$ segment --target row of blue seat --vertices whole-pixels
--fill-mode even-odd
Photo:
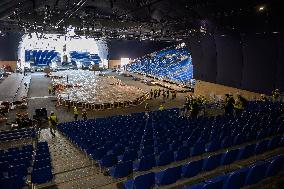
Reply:
[[[23,187],[28,173],[28,169],[31,165],[32,160],[33,146],[31,145],[26,145],[21,148],[11,148],[7,150],[3,151],[0,152],[0,174],[1,172],[0,179],[0,188],[17,189],[19,189]]]
[[[33,138],[35,137],[35,133],[34,129],[26,128],[27,129],[23,129],[7,131],[0,132],[0,142],[4,142],[5,141],[21,139],[26,138]]]
[[[32,176],[32,183],[38,184],[42,184],[51,181],[53,178],[52,172],[51,159],[48,144],[47,142],[39,142],[37,145],[35,160],[33,165]]]
[[[284,171],[284,155],[280,155],[268,159],[264,161],[260,161],[256,163],[229,173],[221,175],[197,184],[190,186],[184,188],[186,189],[238,189],[247,186],[255,184],[263,180],[263,179],[277,175],[279,172]]]
[[[152,172],[147,174],[141,175],[133,179],[127,180],[124,184],[125,188],[129,189],[132,188],[141,188],[142,185],[144,189],[150,188],[155,184],[159,186],[164,185],[168,185],[174,183],[178,180],[182,178],[190,178],[196,176],[202,172],[214,170],[220,166],[228,165],[236,161],[246,159],[255,155],[259,154],[258,150],[261,145],[265,142],[261,140],[261,142],[236,149],[230,150],[225,152],[210,156],[204,158],[200,160],[190,162],[180,166],[172,167],[162,171],[154,173]],[[116,176],[119,174],[125,173],[127,169],[124,166],[124,170],[117,170],[117,168],[113,168],[110,170],[110,174]],[[271,150],[284,145],[284,141],[275,146],[268,148],[263,149],[262,153],[268,150]],[[280,138],[277,136],[268,141],[272,141],[276,138]],[[122,169],[121,165],[119,168]]]
[[[108,167],[114,166],[120,161],[124,162],[129,160],[133,161],[137,159],[146,159],[150,157],[156,159],[154,165],[165,165],[173,161],[178,161],[193,156],[240,144],[254,140],[258,140],[284,131],[283,121],[277,122],[273,119],[274,111],[273,107],[264,114],[256,111],[252,112],[247,112],[241,117],[237,118],[224,116],[220,116],[215,118],[207,118],[189,119],[179,117],[177,109],[154,112],[150,112],[149,121],[145,128],[145,121],[142,114],[134,114],[130,116],[117,116],[106,119],[93,120],[65,123],[58,126],[58,129],[65,133],[69,139],[92,156],[92,158],[98,161],[101,166]],[[266,108],[265,104],[262,108]],[[153,167],[149,163],[149,167]]]
[[[191,80],[193,76],[192,61],[189,53],[186,48],[176,47],[171,47],[151,54],[134,60],[131,64],[127,65],[127,71],[150,75],[151,76],[180,82],[181,83],[186,83]]]

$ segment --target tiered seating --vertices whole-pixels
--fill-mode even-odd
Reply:
[[[141,175],[133,179],[129,180],[124,183],[125,188],[128,189],[135,188],[139,188],[138,184],[139,180],[145,180],[145,182],[151,186],[155,185],[159,186],[164,185],[168,185],[174,183],[178,180],[183,178],[184,179],[193,177],[203,172],[207,171],[211,171],[221,166],[232,164],[233,162],[249,158],[253,156],[258,154],[259,148],[262,148],[262,153],[267,151],[272,150],[278,147],[284,146],[284,136],[279,135],[274,137],[271,139],[264,140],[256,143],[247,145],[236,149],[229,150],[225,152],[206,157],[202,159],[174,167],[169,168],[155,173],[153,174],[151,171],[152,177],[151,179],[148,173],[144,175]],[[276,168],[272,166],[269,174],[272,176]],[[275,147],[275,141],[279,141]],[[284,159],[282,156],[282,163]],[[152,182],[148,181],[148,179]]]
[[[28,128],[25,128],[21,129],[7,131],[4,131],[0,132],[0,142],[15,140],[23,139],[28,138],[33,138],[35,137],[35,133],[34,129]]]
[[[191,57],[187,49],[180,47],[171,47],[151,54],[135,60],[135,61],[127,66],[127,71],[134,72],[144,74],[159,78],[166,79],[180,83],[187,84],[193,77],[193,70]]]
[[[247,167],[242,168],[238,170],[209,179],[205,181],[191,186],[185,187],[187,189],[203,189],[207,188],[230,189],[238,189],[247,186],[255,184],[266,178],[273,176],[277,174],[282,170],[283,170],[284,160],[284,155],[279,155],[281,156],[276,156],[266,160],[258,162]]]
[[[81,62],[82,65],[87,67],[93,64],[98,64],[102,61],[101,60],[98,54],[91,54],[88,52],[71,51],[70,53],[71,61],[75,63],[77,62]]]
[[[32,183],[39,184],[45,183],[51,181],[53,177],[52,174],[52,172],[51,159],[47,142],[39,142],[37,145],[37,147],[34,164],[33,166],[32,177]]]
[[[11,148],[6,151],[1,150],[0,153],[0,188],[11,189],[19,189],[23,187],[28,173],[28,169],[31,165],[33,149],[32,145],[26,145],[21,148]]]
[[[58,54],[59,53],[54,50],[25,50],[25,60],[26,62],[30,61],[34,62],[34,66],[48,66],[51,62]]]
[[[59,125],[59,130],[66,134],[67,137],[90,155],[101,167],[109,169],[109,174],[115,178],[125,177],[133,171],[144,171],[156,166],[162,166],[191,157],[218,150],[231,147],[249,142],[258,141],[284,132],[284,120],[275,118],[281,113],[279,111],[284,105],[275,103],[267,104],[258,104],[256,109],[252,107],[256,104],[250,103],[249,110],[240,117],[235,118],[223,116],[215,117],[204,117],[196,119],[190,119],[179,117],[177,109],[168,110],[156,112],[151,112],[147,124],[143,114],[134,114],[130,116],[116,116],[111,118],[67,123]],[[260,154],[268,150],[278,147],[279,141],[283,141],[282,136],[279,136],[271,141],[265,140],[246,148],[232,151],[216,156],[209,157],[203,162],[209,162],[204,166],[204,170],[212,170],[221,164],[213,164],[210,162],[221,162],[222,158],[222,165],[230,164],[236,160],[237,154],[239,159],[243,159],[249,157],[253,154]]]

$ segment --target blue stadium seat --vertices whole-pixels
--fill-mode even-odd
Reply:
[[[228,178],[225,181],[223,187],[223,189],[238,189],[244,186],[246,177],[249,170],[249,168],[242,168],[244,169],[240,169],[229,174]]]
[[[263,141],[259,142],[256,144],[255,151],[256,156],[257,155],[262,153],[266,151],[268,146],[269,140],[265,140]]]
[[[272,150],[278,147],[280,147],[280,144],[282,136],[278,136],[274,137],[269,141],[268,148],[270,150]]]
[[[245,186],[255,184],[260,181],[265,177],[265,175],[267,168],[268,162],[260,162],[250,167],[249,171],[248,171],[245,183]]]
[[[53,176],[52,177],[51,167],[47,166],[49,167],[44,167],[37,169],[33,169],[32,174],[32,183],[38,184],[42,184],[48,182],[52,180]]]
[[[201,154],[205,152],[205,144],[203,143],[198,143],[194,145],[191,149],[191,156],[196,156]]]
[[[182,166],[182,177],[188,178],[193,177],[200,173],[202,171],[203,159],[201,159],[201,160],[189,162],[189,163]]]
[[[138,157],[141,157],[149,155],[154,154],[154,147],[152,146],[147,146],[143,148],[138,152]]]
[[[159,156],[157,157],[156,164],[157,166],[161,166],[166,165],[174,161],[174,153],[171,151],[164,151],[166,152],[161,152]]]
[[[219,166],[220,166],[222,154],[218,154],[216,155],[210,156],[204,159],[203,166],[203,170],[205,171],[209,171],[214,169],[218,167]]]
[[[205,183],[199,183],[189,186],[184,187],[184,189],[203,189],[203,188],[205,185]]]
[[[175,152],[175,161],[178,161],[183,160],[190,157],[190,148],[188,147],[181,147],[180,149]]]
[[[137,171],[145,171],[150,169],[155,166],[156,166],[156,164],[155,155],[151,154],[153,155],[150,155],[143,157],[133,164],[134,170]]]
[[[220,148],[220,142],[215,140],[213,141],[212,141],[206,145],[205,151],[207,152],[211,152],[215,151]]]
[[[131,151],[126,151],[123,155],[119,156],[118,159],[120,161],[129,161],[129,160],[133,161],[137,159],[138,157],[137,152],[134,150],[129,150]]]
[[[235,149],[233,150],[232,150],[222,153],[222,156],[221,165],[228,165],[232,163],[237,160],[238,155],[239,153],[239,149]]]
[[[221,189],[223,186],[224,181],[227,177],[227,175],[221,175],[216,177],[215,177],[209,180],[205,181],[205,183],[202,189]]]
[[[239,149],[239,154],[237,159],[240,160],[248,158],[254,155],[256,144],[252,144],[248,145],[244,147]]]
[[[284,157],[283,155],[281,156],[277,156],[270,160],[270,164],[269,164],[265,174],[266,177],[270,177],[275,175],[279,173],[281,170],[284,164]]]
[[[117,160],[117,156],[113,154],[110,154],[105,156],[100,160],[98,162],[101,167],[111,167],[115,165],[118,161]]]
[[[155,180],[156,184],[160,186],[161,185],[168,185],[174,183],[179,179],[181,178],[181,166],[176,167],[170,168],[169,168],[165,170],[159,172],[155,174]]]
[[[129,162],[123,162],[119,163],[113,167],[111,168],[110,168],[109,172],[111,176],[115,178],[119,178],[127,176],[131,173],[132,173],[133,168],[133,164],[132,161],[127,161]]]
[[[88,152],[89,154],[90,156],[91,154],[92,159],[97,160],[101,159],[105,154],[106,156],[106,152],[105,148],[102,147],[102,148],[95,149]]]
[[[221,144],[221,148],[227,148],[232,146],[233,142],[233,141],[231,137],[226,137],[222,140]]]
[[[155,183],[155,173],[151,172],[137,177],[134,179],[128,180],[124,182],[124,185],[125,189],[151,189],[152,187]]]

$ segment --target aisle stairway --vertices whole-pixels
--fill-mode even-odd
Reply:
[[[51,154],[53,171],[54,179],[52,183],[47,183],[40,186],[38,188],[49,186],[49,187],[53,186],[57,188],[67,189],[76,188],[98,188],[114,183],[114,180],[107,176],[104,176],[100,169],[94,165],[92,165],[92,161],[80,150],[61,134],[56,132],[56,137],[52,138],[47,128],[41,132],[41,138],[47,141],[49,146],[50,154]],[[115,183],[112,187],[111,185],[110,188],[116,187]]]

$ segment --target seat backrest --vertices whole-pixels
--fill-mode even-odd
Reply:
[[[150,189],[155,183],[155,174],[152,172],[136,177],[134,181],[135,189],[148,189],[148,188]]]
[[[269,141],[268,148],[269,149],[271,150],[276,148],[279,147],[282,136],[277,136],[275,137],[274,137]]]
[[[218,154],[216,155],[210,156],[205,159],[204,160],[203,165],[203,169],[204,171],[208,171],[212,170],[216,168],[221,164],[221,160],[222,154]]]
[[[263,141],[262,141],[256,144],[255,150],[255,154],[260,154],[266,151],[267,149],[269,140],[265,140]]]
[[[252,156],[253,154],[254,156],[255,148],[256,144],[252,144],[245,146],[246,147],[240,149],[239,152],[238,158],[237,159],[239,160],[248,158]]]
[[[194,156],[199,155],[205,152],[205,144],[201,142],[202,143],[198,143],[193,146],[191,150],[191,156]]]
[[[167,165],[168,164],[174,161],[174,153],[171,151],[164,151],[166,152],[161,152],[159,156],[158,157],[157,162],[157,166]]]
[[[203,159],[201,159],[201,160],[189,162],[188,164],[182,166],[182,177],[189,178],[195,176],[201,172],[202,171]]]
[[[217,177],[212,179],[205,182],[205,184],[202,189],[221,189],[223,187],[223,183],[225,178],[226,177],[222,175],[222,176]]]
[[[159,185],[166,185],[174,183],[179,179],[181,178],[181,166],[177,166],[177,167],[168,168],[168,169],[161,171],[162,173],[160,177],[158,177],[157,181],[156,179],[156,183]]]
[[[190,157],[190,148],[188,147],[183,147],[181,148],[176,152],[175,157],[175,161],[179,161],[187,158]]]
[[[206,145],[206,152],[211,152],[216,150],[220,148],[220,142],[215,140],[213,141],[212,141]]]
[[[248,172],[249,168],[244,168],[239,170],[238,170],[228,175],[230,176],[226,179],[226,180],[223,185],[223,189],[238,189],[244,186],[246,177]]]
[[[147,146],[145,147],[139,151],[139,157],[146,156],[154,153],[154,147],[152,146]]]
[[[256,164],[252,166],[251,166],[246,178],[245,185],[245,186],[254,184],[260,181],[264,178],[267,168],[268,162],[260,162]]]
[[[139,165],[138,169],[139,171],[143,171],[148,170],[155,166],[156,166],[155,156],[153,155],[147,155],[149,156],[142,157],[139,161]]]
[[[231,150],[223,153],[222,155],[222,159],[221,164],[224,165],[228,165],[232,163],[237,159],[239,151],[239,149],[233,149],[235,150]]]
[[[131,150],[126,152],[123,154],[122,162],[123,161],[127,161],[132,160],[132,161],[136,159],[137,159],[138,155],[137,157],[137,152],[135,150]]]
[[[114,168],[112,176],[116,178],[119,178],[127,176],[131,173],[133,169],[132,164],[133,166],[132,161],[127,161],[129,162],[122,162],[117,164]]]
[[[267,169],[266,172],[265,176],[268,177],[274,176],[275,175],[281,171],[284,164],[284,156],[282,155],[283,156],[278,156],[274,157],[271,161],[270,159],[270,164],[269,164]]]
[[[115,156],[114,154],[110,154],[105,156],[99,161],[101,166],[106,167],[110,167],[116,164],[117,162],[117,156]]]

